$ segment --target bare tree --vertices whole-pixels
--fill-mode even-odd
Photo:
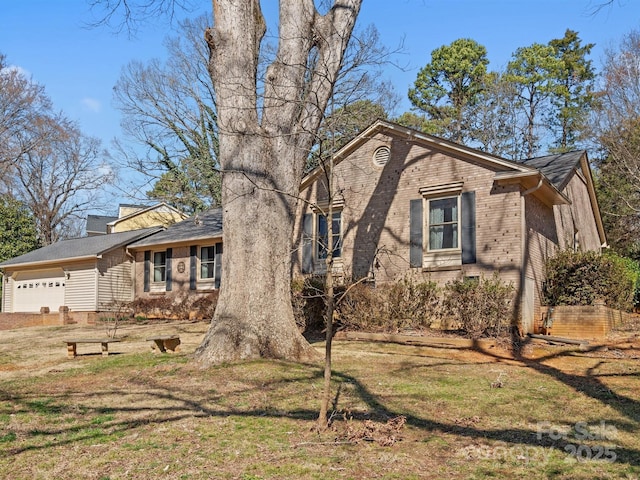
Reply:
[[[41,242],[46,245],[65,237],[78,235],[81,231],[81,220],[87,210],[99,206],[95,201],[103,187],[113,179],[112,168],[106,164],[106,154],[100,147],[99,140],[83,135],[76,124],[60,113],[56,113],[42,86],[29,79],[20,69],[8,67],[4,56],[0,55],[0,174],[0,184],[3,194],[16,199],[26,205],[34,216]]]
[[[204,32],[210,22],[204,15],[196,19],[181,21],[181,36],[167,39],[167,62],[153,59],[147,63],[133,62],[125,67],[114,89],[114,96],[117,108],[123,113],[122,127],[128,139],[141,146],[143,150],[119,148],[126,165],[149,178],[155,183],[153,189],[146,192],[149,197],[166,202],[188,213],[200,211],[220,203],[220,177],[218,161],[217,117],[215,109],[215,97],[211,80],[208,71],[208,48],[204,38]]]
[[[599,166],[598,186],[599,200],[602,205],[603,217],[608,230],[608,236],[613,247],[624,254],[639,258],[640,244],[638,237],[640,227],[640,31],[632,31],[623,37],[619,47],[607,49],[601,77],[603,82],[601,89],[597,94],[597,109],[593,116],[595,130],[603,153]]]
[[[74,123],[60,116],[53,117],[39,117],[37,124],[33,126],[39,141],[24,150],[16,159],[10,193],[28,206],[34,215],[42,243],[46,245],[71,236],[78,236],[80,224],[87,211],[97,206],[97,199],[103,187],[113,181],[113,173],[106,161],[106,154],[100,147],[99,140],[83,135]],[[30,136],[25,137],[23,143],[31,142]]]
[[[279,29],[274,57],[267,67],[263,79],[259,78],[261,53],[265,47],[266,23],[258,0],[237,1],[212,0],[214,25],[204,33],[210,50],[209,71],[215,91],[219,146],[219,162],[222,170],[223,240],[225,248],[220,296],[211,326],[195,356],[202,365],[260,357],[308,360],[318,355],[296,328],[291,302],[291,267],[292,239],[298,193],[306,162],[343,63],[343,58],[363,0],[338,0],[322,3],[324,14],[319,11],[314,0],[280,0],[279,5]],[[117,10],[129,20],[132,5],[143,8],[153,4],[168,5],[166,0],[152,2],[137,0],[95,0],[106,9],[107,21]]]
[[[318,356],[295,327],[291,303],[290,272],[293,230],[298,191],[305,163],[336,81],[362,0],[337,0],[323,16],[318,12],[312,0],[281,0],[280,5],[280,21],[276,57],[266,70],[263,99],[259,100],[257,71],[260,47],[266,28],[259,1],[235,2],[213,0],[214,27],[205,34],[211,50],[210,71],[216,93],[220,146],[220,162],[223,170],[222,201],[224,208],[223,240],[225,247],[222,288],[211,328],[195,354],[203,364],[246,358],[267,357],[303,360]]]
[[[0,172],[5,186],[9,178],[6,174],[10,172],[18,157],[40,140],[37,135],[33,135],[33,131],[38,122],[38,117],[49,113],[52,107],[50,99],[46,95],[43,87],[27,78],[19,69],[9,66],[4,55],[0,53]],[[29,132],[30,142],[17,142],[18,137],[25,138]]]

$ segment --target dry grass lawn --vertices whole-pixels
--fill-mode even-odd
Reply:
[[[207,328],[204,323],[162,323],[124,326],[118,332],[126,341],[110,345],[111,356],[101,357],[99,345],[78,345],[78,358],[67,359],[64,338],[103,336],[101,328],[72,326],[22,329],[0,332],[0,478],[21,479],[85,478],[90,479],[362,479],[483,478],[638,479],[640,474],[640,339],[627,331],[608,345],[586,348],[530,343],[518,355],[497,347],[482,351],[454,347],[424,347],[393,344],[338,341],[334,343],[334,409],[332,427],[322,434],[314,430],[322,382],[321,366],[262,361],[198,369],[190,358]],[[148,335],[175,333],[182,338],[181,352],[164,354],[152,351]]]

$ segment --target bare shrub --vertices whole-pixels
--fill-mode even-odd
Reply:
[[[348,289],[347,293],[338,305],[339,319],[344,328],[359,330],[394,332],[410,329],[419,329],[428,328],[435,319],[439,317],[440,310],[439,290],[435,282],[415,282],[408,278],[398,282],[379,286],[374,288],[367,284],[360,284]]]
[[[190,310],[196,318],[201,319],[207,320],[211,320],[213,316],[217,303],[219,294],[219,290],[215,290],[205,296],[197,298],[196,300],[192,302],[190,306]]]
[[[430,327],[434,320],[438,319],[440,314],[440,303],[439,289],[435,282],[415,282],[408,278],[404,279],[387,287],[385,294],[387,300],[388,316],[397,329],[407,328],[412,329],[426,328]]]
[[[298,327],[301,331],[321,331],[324,327],[325,302],[324,285],[324,281],[322,277],[307,277],[305,278],[297,278],[292,281],[292,304],[295,320]]]
[[[172,313],[173,301],[170,297],[163,296],[151,297],[147,298],[143,297],[134,300],[129,305],[135,317],[158,318],[170,318]]]
[[[204,296],[197,296],[186,293],[175,297],[168,297],[164,296],[145,298],[139,298],[128,304],[135,317],[140,317],[154,319],[175,319],[179,320],[196,319],[210,320],[217,304],[218,296],[218,291],[214,290]]]
[[[389,328],[388,322],[387,309],[385,303],[385,299],[379,288],[373,288],[369,285],[363,284],[359,284],[351,287],[338,304],[336,309],[339,323],[339,328],[351,330],[384,331]]]
[[[455,317],[460,323],[461,328],[469,338],[479,338],[483,336],[502,336],[507,334],[509,330],[511,314],[511,300],[514,289],[513,285],[504,283],[496,272],[490,280],[483,277],[477,280],[468,279],[450,282],[445,287],[446,292],[443,303],[443,314]]]

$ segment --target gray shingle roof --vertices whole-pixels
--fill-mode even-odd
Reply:
[[[523,160],[519,162],[525,165],[538,169],[558,190],[562,190],[569,175],[578,164],[584,154],[584,150],[532,158]]]
[[[107,225],[108,223],[118,219],[118,217],[116,216],[92,215],[88,215],[86,223],[86,233],[107,233]]]
[[[183,241],[202,240],[222,236],[222,209],[216,208],[198,214],[187,219],[169,226],[166,230],[132,243],[129,246],[133,248],[147,246],[175,243]]]
[[[161,226],[118,233],[86,237],[60,241],[25,254],[5,261],[0,263],[0,267],[5,267],[46,262],[59,263],[59,261],[82,257],[98,256],[111,250],[128,244],[134,241],[162,230]]]

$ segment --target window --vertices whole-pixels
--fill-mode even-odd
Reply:
[[[154,252],[153,257],[153,282],[166,282],[166,252],[162,251],[163,252]]]
[[[211,279],[215,278],[215,246],[207,246],[205,247],[201,247],[200,252],[200,279]]]
[[[459,249],[459,196],[453,197],[430,199],[428,201],[428,247],[429,251],[450,249]]]
[[[328,228],[327,217],[317,213],[316,218],[316,259],[326,259],[329,245]],[[337,258],[341,256],[342,243],[341,232],[341,212],[333,213],[332,229],[333,245],[333,256]]]
[[[443,268],[476,263],[476,191],[462,191],[462,182],[453,183],[424,187],[419,190],[423,198],[411,199],[409,203],[409,263],[411,267],[422,268]]]

